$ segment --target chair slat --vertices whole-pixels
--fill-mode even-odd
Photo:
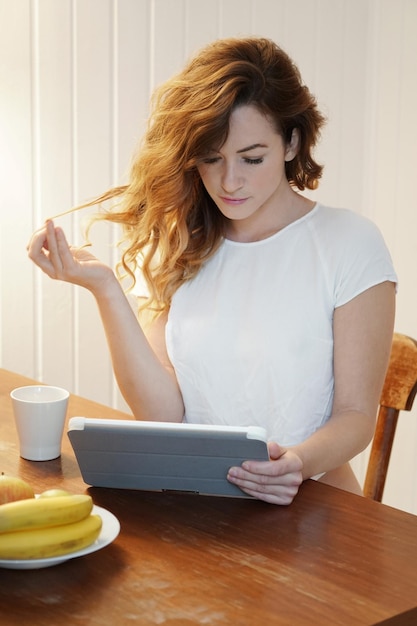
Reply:
[[[400,411],[411,411],[417,390],[417,342],[410,337],[399,333],[394,333],[389,364],[381,396],[375,431],[370,454],[363,490],[365,496],[378,501],[382,500],[397,422]]]

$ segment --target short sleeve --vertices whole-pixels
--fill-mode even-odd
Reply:
[[[336,271],[334,277],[333,292],[335,307],[341,306],[369,288],[386,281],[391,281],[398,285],[398,280],[389,251],[380,231],[374,223],[360,215],[349,212],[349,219],[344,219],[340,225],[339,237],[335,237],[334,241],[340,241],[340,247],[335,258]]]

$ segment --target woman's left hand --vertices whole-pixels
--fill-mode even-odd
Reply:
[[[270,461],[246,461],[239,467],[230,468],[227,479],[249,495],[269,503],[284,505],[289,505],[297,494],[303,479],[302,473],[303,465],[302,461],[298,455],[290,449],[283,448],[274,442],[269,442],[268,447]]]

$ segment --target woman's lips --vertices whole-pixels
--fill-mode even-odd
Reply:
[[[240,205],[247,201],[247,198],[236,198],[224,197],[220,197],[221,201],[226,204],[232,205],[233,206]]]

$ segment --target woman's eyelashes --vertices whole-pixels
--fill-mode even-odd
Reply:
[[[264,157],[242,157],[242,161],[246,164],[253,165],[257,165],[263,163],[264,159]],[[202,159],[201,158],[201,163],[211,165],[209,164],[214,164],[219,162],[221,159],[221,157],[206,157]]]
[[[246,163],[252,165],[260,164],[263,162],[264,158],[262,157],[258,157],[254,158],[244,157],[245,164]]]

